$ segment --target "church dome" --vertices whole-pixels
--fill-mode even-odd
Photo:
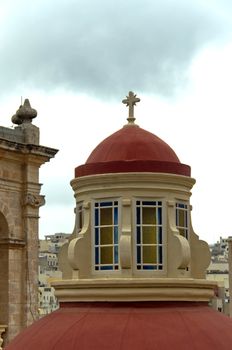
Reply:
[[[128,124],[102,141],[92,152],[84,165],[78,166],[75,170],[75,177],[108,173],[142,172],[167,173],[175,174],[179,175],[190,176],[190,168],[188,165],[182,164],[173,149],[165,142],[156,135],[141,128],[134,123],[135,118],[129,117],[128,120]]]
[[[143,129],[136,125],[127,125],[111,135],[101,142],[91,153],[86,162],[87,163],[107,162],[114,161],[132,161],[136,160],[149,161],[163,161],[176,163],[180,163],[180,162],[177,156],[170,146],[154,134]]]

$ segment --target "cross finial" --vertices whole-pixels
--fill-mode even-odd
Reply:
[[[122,100],[122,103],[126,104],[126,106],[129,106],[129,115],[127,119],[128,120],[128,124],[134,124],[135,119],[134,114],[134,107],[138,101],[139,102],[140,102],[140,98],[136,97],[136,94],[133,93],[135,92],[129,91],[127,98]]]

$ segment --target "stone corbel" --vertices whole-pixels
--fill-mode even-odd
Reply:
[[[38,208],[44,205],[45,203],[45,196],[41,195],[34,194],[30,193],[27,193],[25,196],[24,201],[24,205],[27,206],[31,206],[33,208]]]
[[[211,259],[211,255],[210,250],[208,244],[204,241],[199,239],[199,237],[193,230],[192,226],[190,226],[190,230],[191,252],[192,277],[197,278],[205,278],[207,267],[209,266]]]
[[[187,268],[190,262],[191,255],[190,250],[190,246],[188,240],[184,237],[179,234],[178,235],[174,235],[172,244],[172,248],[175,253],[175,260],[173,259],[173,263],[175,261],[175,264],[177,269],[183,269]]]
[[[67,242],[63,244],[59,251],[58,256],[58,262],[59,268],[62,273],[62,279],[68,279],[72,277],[72,269],[69,263],[67,258],[68,254],[68,252],[69,242]]]
[[[68,247],[67,254],[68,260],[70,265],[73,270],[79,270],[82,266],[86,265],[86,261],[87,255],[91,249],[90,244],[91,237],[90,236],[90,204],[89,202],[85,202],[83,203],[84,213],[84,221],[83,226],[81,232],[78,233],[78,237],[71,240]]]
[[[168,217],[168,221],[167,219],[168,225],[168,253],[167,251],[168,258],[171,262],[171,266],[169,263],[169,271],[171,274],[179,269],[183,269],[187,268],[190,262],[191,256],[190,246],[188,240],[184,237],[180,235],[178,229],[176,228],[175,217],[175,201],[167,201],[168,211],[167,209]]]

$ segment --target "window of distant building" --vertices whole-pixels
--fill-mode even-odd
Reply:
[[[136,200],[135,224],[136,230],[136,266],[138,270],[163,270],[163,225],[162,214],[163,210],[162,205],[162,201],[156,200]]]
[[[94,203],[94,263],[94,267],[95,271],[110,270],[119,270],[119,206],[117,200],[102,200]]]
[[[79,202],[77,205],[76,210],[76,219],[77,233],[78,233],[82,230],[83,224],[83,212],[84,214],[83,207],[83,202]]]
[[[187,239],[189,238],[189,207],[187,204],[183,203],[176,203],[176,226],[179,231],[180,235],[181,235]]]

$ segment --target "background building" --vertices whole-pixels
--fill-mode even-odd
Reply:
[[[62,233],[56,233],[52,235],[46,235],[44,240],[39,240],[39,272],[38,276],[39,282],[39,316],[41,317],[48,314],[53,311],[57,309],[59,306],[57,298],[55,296],[55,289],[51,286],[52,282],[62,277],[62,274],[58,266],[58,255],[59,251],[63,244],[65,244],[70,236],[70,234]]]
[[[214,299],[211,301],[212,307],[219,311],[224,313],[229,316],[230,315],[229,306],[230,302],[229,289],[229,269],[228,254],[229,250],[228,243],[228,239],[220,237],[219,241],[214,244],[210,245],[211,255],[211,262],[207,270],[207,279],[212,281],[216,281],[218,286]]]

